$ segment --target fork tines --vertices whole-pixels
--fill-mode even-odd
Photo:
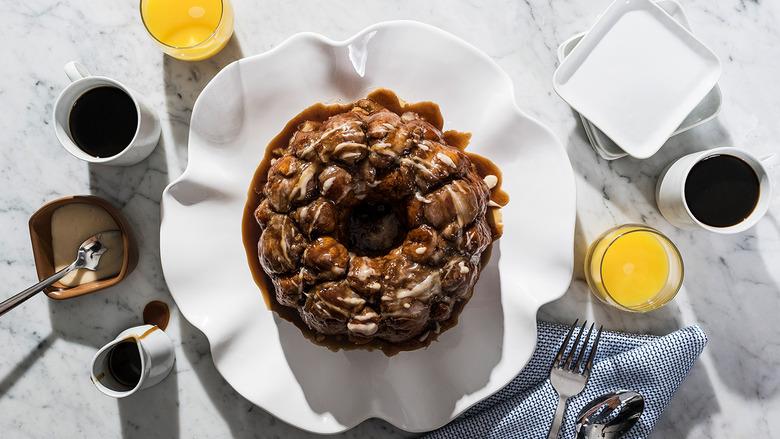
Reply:
[[[582,336],[585,331],[587,320],[582,323],[571,349],[565,359],[563,359],[567,347],[579,320],[578,318],[572,325],[561,345],[559,350],[553,363],[553,367],[566,369],[577,373],[588,374],[591,368],[593,360],[600,338],[603,326],[600,326],[585,363],[582,362],[585,353],[594,328],[595,323],[591,324],[583,343],[580,346],[580,341]],[[575,362],[572,361],[577,350],[579,345],[579,354]]]

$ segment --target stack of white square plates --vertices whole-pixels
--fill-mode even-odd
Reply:
[[[721,95],[717,83],[721,70],[721,65],[716,55],[690,32],[690,26],[682,8],[676,1],[616,0],[588,32],[573,36],[558,47],[559,65],[553,79],[555,91],[580,114],[586,134],[597,153],[608,161],[628,155],[641,159],[654,155],[669,138],[715,117],[720,109]]]

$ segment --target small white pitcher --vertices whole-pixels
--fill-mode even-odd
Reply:
[[[91,379],[95,386],[104,394],[117,398],[122,398],[133,394],[138,391],[152,386],[162,381],[171,371],[175,361],[174,348],[171,340],[164,331],[154,325],[143,325],[127,329],[119,334],[115,339],[100,349],[93,358],[91,366]]]

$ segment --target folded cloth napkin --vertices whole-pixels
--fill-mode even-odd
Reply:
[[[623,438],[630,439],[647,438],[675,392],[693,366],[707,342],[706,334],[697,326],[691,326],[664,336],[641,335],[604,331],[600,340],[589,380],[583,392],[569,400],[559,438],[573,438],[575,434],[575,419],[581,408],[593,399],[603,394],[622,389],[638,391],[645,399],[645,409],[638,422]],[[543,322],[538,324],[538,341],[536,349],[529,363],[506,387],[474,406],[449,424],[429,434],[425,438],[515,438],[530,439],[547,437],[558,400],[557,395],[550,382],[549,373],[552,362],[569,328],[565,326]]]

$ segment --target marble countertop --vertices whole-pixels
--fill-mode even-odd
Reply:
[[[235,1],[235,34],[226,48],[208,61],[184,62],[163,55],[146,35],[137,11],[138,1],[38,0],[23,2],[2,0],[5,78],[0,86],[0,224],[2,228],[0,276],[5,282],[4,298],[37,282],[27,224],[30,215],[48,201],[68,195],[95,194],[119,206],[135,230],[142,255],[138,268],[127,280],[109,290],[60,302],[39,295],[0,319],[0,428],[3,437],[244,437],[310,437],[249,403],[230,387],[214,368],[206,337],[180,315],[163,279],[159,254],[160,197],[165,186],[181,174],[187,165],[188,124],[195,99],[215,74],[232,61],[269,50],[297,32],[312,31],[340,41],[379,21],[409,18],[437,26],[475,45],[498,63],[515,82],[518,106],[556,133],[569,154],[578,187],[573,280],[565,296],[539,309],[539,320],[568,323],[575,317],[594,319],[609,329],[660,335],[697,323],[709,335],[709,344],[656,427],[653,438],[696,438],[771,437],[769,418],[780,411],[780,326],[775,324],[780,295],[780,205],[775,194],[767,215],[756,227],[735,236],[677,230],[661,216],[654,202],[655,181],[666,164],[686,153],[718,146],[736,146],[762,157],[779,151],[780,89],[777,85],[780,3],[751,0],[681,0],[695,33],[716,53],[724,65],[720,83],[724,103],[717,118],[672,138],[650,159],[605,161],[592,150],[577,116],[553,91],[551,77],[557,65],[556,49],[567,37],[587,29],[612,0],[570,2],[495,0],[480,2],[445,0],[380,2],[346,1]],[[69,83],[62,66],[73,59],[84,64],[92,73],[112,77],[145,94],[161,114],[162,140],[149,158],[137,165],[120,168],[86,164],[69,155],[58,143],[52,128],[52,107],[59,92]],[[624,222],[642,222],[663,231],[678,245],[686,264],[685,284],[676,299],[665,308],[637,316],[606,308],[587,291],[582,265],[587,245],[604,230]],[[88,379],[88,365],[96,350],[125,328],[139,324],[145,303],[161,299],[173,308],[168,331],[175,343],[177,361],[174,372],[161,384],[124,400],[113,400],[99,393]],[[372,419],[337,437],[351,438],[411,436],[382,421]],[[776,167],[769,172],[777,189],[780,175]]]

